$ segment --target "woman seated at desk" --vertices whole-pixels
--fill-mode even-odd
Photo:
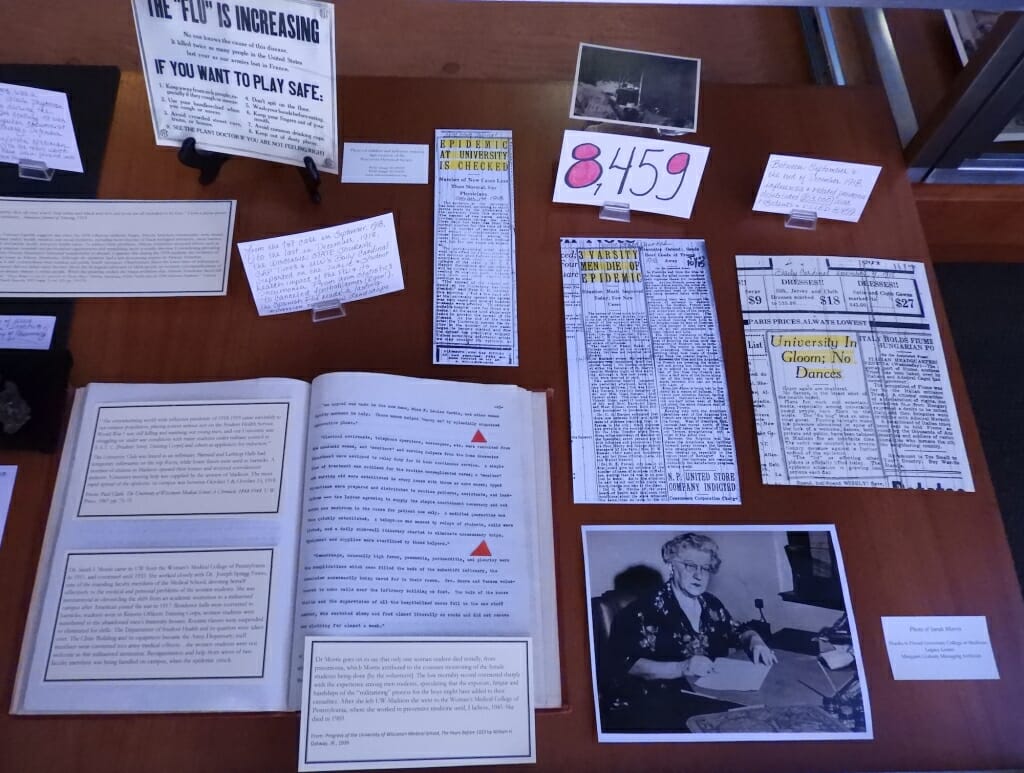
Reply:
[[[614,618],[606,651],[602,659],[604,704],[612,712],[624,711],[630,715],[628,724],[652,730],[651,724],[679,727],[686,717],[708,709],[707,700],[688,692],[689,682],[709,673],[713,667],[712,659],[727,656],[732,648],[742,648],[755,663],[770,665],[776,662],[775,656],[758,633],[735,622],[720,600],[707,590],[710,579],[721,565],[717,543],[708,536],[685,532],[662,545],[662,557],[671,572],[669,580],[657,589],[624,608]]]

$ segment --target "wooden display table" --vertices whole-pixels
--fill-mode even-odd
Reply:
[[[343,140],[432,143],[434,128],[508,128],[514,131],[521,366],[517,369],[431,366],[433,197],[431,186],[344,185],[326,175],[321,206],[310,204],[294,169],[246,159],[230,161],[215,184],[203,189],[170,149],[155,147],[142,79],[137,73],[124,75],[101,183],[101,198],[237,198],[236,240],[243,241],[316,228],[394,211],[406,286],[402,292],[348,305],[346,319],[313,325],[307,312],[259,319],[235,251],[227,297],[80,301],[71,335],[75,386],[95,381],[168,382],[283,376],[307,379],[332,370],[362,370],[553,389],[551,450],[564,708],[537,715],[538,770],[616,770],[969,769],[1024,766],[1024,611],[979,440],[934,281],[932,285],[977,494],[762,486],[733,260],[737,253],[850,255],[929,260],[883,92],[849,88],[705,86],[696,142],[712,146],[710,160],[691,221],[635,213],[631,225],[599,221],[596,208],[554,205],[549,201],[570,92],[569,84],[525,85],[471,81],[350,79],[339,82]],[[580,528],[581,523],[836,523],[860,635],[874,720],[874,742],[599,745],[596,741]],[[707,242],[723,344],[742,488],[742,507],[572,505],[566,362],[558,238],[571,235],[704,238]],[[297,756],[298,714],[0,718],[0,767],[5,771],[104,771],[295,770]],[[750,212],[766,159],[772,151],[884,165],[860,224],[823,221],[813,233],[784,230],[781,217]],[[0,700],[8,704],[59,455],[3,453],[0,462],[20,467],[0,559]],[[893,682],[884,646],[881,615],[986,615],[1002,680],[958,682]]]

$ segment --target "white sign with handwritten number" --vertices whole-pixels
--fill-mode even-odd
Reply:
[[[328,228],[237,244],[258,312],[262,316],[306,310],[322,302],[349,302],[402,290],[404,286],[393,216],[390,212],[383,215]]]
[[[761,184],[753,207],[753,211],[789,214],[795,210],[814,211],[818,217],[855,223],[859,220],[881,170],[880,166],[773,154],[769,157]]]
[[[602,206],[611,202],[626,204],[633,210],[686,218],[690,217],[710,150],[704,146],[606,133],[567,130],[564,135],[553,200],[557,202]]]

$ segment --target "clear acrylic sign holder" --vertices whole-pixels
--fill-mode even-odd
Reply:
[[[618,202],[612,202],[608,201],[601,208],[599,214],[600,219],[609,221],[629,223],[631,219],[631,211],[628,203]]]
[[[55,173],[54,169],[49,168],[45,162],[26,159],[20,159],[18,162],[18,175],[20,179],[47,182],[52,181]]]
[[[793,209],[786,217],[784,224],[785,228],[800,230],[816,230],[818,217],[816,212],[808,210]]]
[[[337,300],[330,300],[314,304],[311,309],[312,321],[316,323],[328,321],[345,317],[346,312],[342,303]]]

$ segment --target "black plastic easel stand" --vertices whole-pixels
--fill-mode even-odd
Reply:
[[[230,155],[212,151],[205,151],[197,149],[195,138],[189,137],[183,141],[178,153],[178,159],[183,165],[200,170],[199,183],[205,186],[215,181],[223,164],[232,158]]]
[[[308,194],[311,200],[314,204],[318,204],[322,201],[319,189],[321,181],[320,173],[314,161],[311,157],[307,156],[303,158],[304,166],[298,169],[298,171],[305,185]]]
[[[183,165],[200,170],[199,183],[205,186],[215,182],[224,163],[233,158],[233,156],[213,151],[205,151],[198,149],[194,138],[190,137],[184,140],[178,152],[178,159]],[[306,156],[303,160],[305,165],[298,170],[311,201],[318,205],[321,201],[321,196],[319,190],[321,180],[319,171],[312,157]]]

